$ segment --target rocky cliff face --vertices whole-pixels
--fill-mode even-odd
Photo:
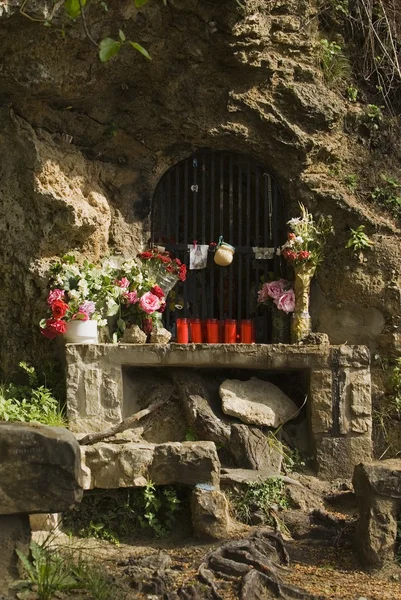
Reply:
[[[309,0],[248,1],[243,9],[233,0],[201,2],[197,0],[171,0],[166,8],[161,2],[151,1],[138,11],[130,0],[109,3],[109,12],[100,15],[98,6],[86,15],[94,39],[118,35],[118,28],[150,50],[152,62],[125,46],[118,57],[103,65],[78,22],[67,26],[65,39],[59,34],[64,22],[63,9],[56,3],[53,28],[47,28],[18,12],[23,3],[15,0],[0,8],[0,47],[3,60],[0,73],[1,199],[2,258],[0,269],[2,283],[0,328],[3,350],[2,367],[9,370],[20,359],[42,356],[49,351],[49,342],[40,338],[37,323],[43,314],[47,266],[51,258],[69,251],[94,259],[115,251],[134,255],[148,238],[151,197],[160,177],[171,166],[201,146],[250,154],[264,163],[278,179],[290,214],[296,214],[298,201],[304,201],[312,211],[332,213],[336,230],[326,261],[319,272],[313,290],[313,316],[318,329],[328,333],[333,343],[366,343],[381,354],[401,347],[398,331],[401,281],[399,230],[390,218],[352,196],[333,173],[333,165],[349,165],[349,173],[356,168],[372,169],[378,159],[356,135],[344,132],[347,118],[361,110],[325,86],[316,57],[318,38],[316,10]],[[363,264],[356,261],[344,247],[349,235],[349,228],[364,223],[376,246]],[[31,17],[40,18],[53,7],[33,0],[23,8]]]

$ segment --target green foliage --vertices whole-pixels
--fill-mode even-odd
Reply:
[[[27,556],[17,549],[16,551],[30,584],[36,593],[35,597],[39,600],[50,600],[69,590],[88,592],[92,600],[111,600],[116,597],[110,583],[99,568],[90,564],[87,560],[83,560],[81,554],[69,550],[63,554],[53,548],[46,542],[40,546],[32,540],[29,548],[30,552]],[[24,580],[16,583],[15,588],[27,587]]]
[[[359,91],[357,88],[351,86],[347,88],[347,94],[348,100],[352,102],[356,102],[358,97]]]
[[[30,546],[30,556],[25,556],[21,551],[15,550],[18,556],[31,583],[37,587],[37,596],[39,600],[51,600],[56,592],[69,590],[77,587],[77,581],[73,576],[70,569],[63,558],[55,552],[50,550],[45,546],[40,546],[32,540]]]
[[[350,191],[355,192],[358,187],[359,182],[358,181],[358,176],[354,174],[348,174],[344,176],[343,180],[344,184],[348,187]]]
[[[281,478],[272,477],[264,481],[251,482],[241,487],[240,491],[230,492],[228,495],[235,517],[242,522],[249,524],[252,522],[252,517],[255,512],[263,512],[267,521],[271,520],[271,511],[280,508],[284,509],[289,507],[289,503],[286,494],[284,483]]]
[[[364,112],[361,118],[362,123],[372,132],[378,130],[383,120],[383,115],[381,107],[373,104],[368,104],[365,108]]]
[[[109,541],[118,545],[121,538],[127,538],[140,529],[151,531],[157,537],[166,537],[173,529],[177,514],[181,508],[182,502],[176,489],[171,487],[156,487],[150,480],[145,487],[128,490],[119,490],[111,495],[97,493],[85,496],[81,504],[64,515],[63,522],[64,528],[74,534],[84,537],[92,537]]]
[[[20,366],[25,373],[28,380],[26,385],[11,383],[0,383],[0,420],[7,421],[21,421],[26,422],[37,421],[46,425],[64,427],[66,423],[62,408],[50,389],[40,383],[35,369],[21,361]]]
[[[320,42],[319,61],[321,66],[326,84],[331,87],[337,87],[342,85],[349,78],[351,71],[350,62],[343,52],[343,48],[334,41],[330,42],[326,39],[322,39]]]
[[[365,227],[364,225],[359,225],[356,229],[350,228],[350,237],[345,247],[352,249],[353,253],[356,254],[365,250],[372,248],[374,244],[367,235],[364,231]]]
[[[389,370],[387,391],[385,396],[378,407],[373,410],[373,419],[375,446],[380,448],[382,452],[381,458],[387,455],[387,457],[400,455],[401,451],[401,437],[399,432],[400,428],[401,414],[401,358],[396,358],[392,365],[385,364],[384,368]]]
[[[382,184],[377,186],[376,187],[371,195],[372,199],[386,207],[396,217],[401,218],[401,183],[397,180],[382,173],[381,175]]]

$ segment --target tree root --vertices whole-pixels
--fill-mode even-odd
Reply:
[[[221,598],[213,573],[225,577],[242,577],[240,600],[266,600],[270,598],[278,598],[284,600],[322,600],[317,597],[285,583],[281,578],[280,573],[286,572],[289,564],[289,556],[281,536],[266,529],[259,529],[246,539],[230,541],[208,554],[199,569],[199,575],[202,581],[211,587],[213,596],[217,600]]]

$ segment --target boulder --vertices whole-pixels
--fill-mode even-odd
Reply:
[[[353,478],[353,484],[358,502],[360,516],[357,527],[355,543],[360,560],[365,566],[377,568],[383,567],[385,563],[393,561],[395,552],[399,514],[401,503],[401,460],[390,459],[367,464],[361,463],[355,467]]]
[[[229,451],[233,456],[238,467],[245,469],[252,469],[280,473],[283,456],[283,452],[280,440],[273,437],[269,439],[261,430],[256,427],[238,424],[234,424],[231,428],[231,434],[229,444]]]
[[[121,343],[125,343],[142,344],[146,343],[147,339],[147,335],[141,330],[139,326],[134,325],[125,330],[123,335],[120,340]]]
[[[226,539],[229,535],[232,528],[232,522],[229,513],[229,507],[225,494],[211,486],[205,486],[199,485],[192,491],[191,504],[191,509],[192,523],[195,536],[216,539]]]
[[[212,403],[209,392],[201,375],[192,370],[182,369],[175,369],[173,373],[173,379],[177,387],[186,419],[189,425],[193,430],[198,440],[208,440],[216,443],[226,445],[230,437],[230,424],[224,421],[217,415]]]
[[[277,427],[298,415],[298,408],[292,400],[274,384],[252,377],[249,381],[231,380],[227,380],[222,383],[219,390],[224,413],[234,416],[238,418],[245,423],[263,426]]]
[[[49,513],[66,511],[82,498],[82,477],[80,465],[80,448],[73,434],[66,429],[49,427],[37,424],[15,423],[0,423],[0,515],[6,515],[22,513]]]
[[[220,462],[217,454],[216,445],[212,442],[206,442],[197,442],[169,443],[156,445],[152,464],[149,470],[150,479],[158,485],[163,485],[180,483],[185,485],[194,486],[200,483],[209,483],[218,486],[220,475]]]
[[[121,487],[144,487],[149,479],[156,485],[181,484],[194,486],[198,483],[210,483],[214,485],[219,485],[220,465],[215,445],[211,442],[176,442],[160,444],[140,443],[133,442],[118,444],[101,442],[90,446],[82,446],[83,468],[86,473],[85,484],[85,489],[101,488],[106,489],[113,489]]]
[[[168,344],[171,339],[172,335],[167,329],[163,328],[157,328],[159,329],[155,329],[151,332],[150,339],[150,343],[155,344]]]

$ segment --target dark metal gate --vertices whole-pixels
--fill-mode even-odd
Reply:
[[[200,150],[187,159],[175,165],[162,177],[154,194],[152,209],[152,244],[163,246],[188,266],[188,275],[185,284],[178,284],[170,294],[165,317],[166,328],[170,329],[176,317],[252,319],[256,322],[257,342],[271,342],[271,327],[266,312],[257,307],[257,292],[261,282],[268,280],[272,273],[276,276],[281,274],[281,260],[275,251],[285,240],[285,218],[283,202],[277,183],[264,167],[247,156],[231,153]],[[220,236],[236,249],[232,264],[227,267],[220,267],[213,261],[215,248]],[[193,244],[209,245],[207,268],[199,270],[189,270],[189,251]]]

